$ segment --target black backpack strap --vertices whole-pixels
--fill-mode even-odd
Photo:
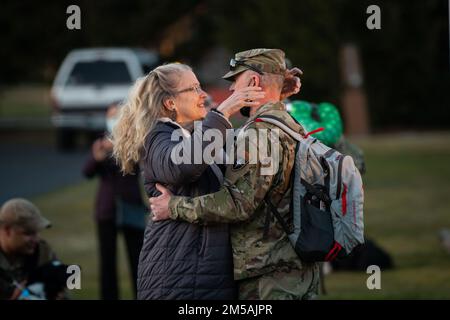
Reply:
[[[267,122],[277,126],[297,141],[303,137],[304,128],[295,118],[291,117],[300,127],[302,132],[301,133],[297,132],[289,125],[286,122],[275,116],[269,115],[264,115],[253,120],[256,122]],[[271,217],[271,213],[273,214],[281,225],[283,229],[288,235],[292,233],[290,229],[287,224],[281,216],[276,208],[267,197],[270,192],[269,190],[264,201],[271,210],[267,213],[265,221],[264,228],[263,239],[267,239],[270,227]],[[270,121],[265,121],[266,119],[269,120],[271,119],[275,121],[275,123]],[[298,144],[296,148],[297,151]]]
[[[281,225],[283,229],[288,235],[292,233],[290,229],[287,224],[281,216],[277,209],[276,208],[271,202],[270,200],[266,199],[264,201],[268,206],[273,214]],[[264,233],[265,237],[268,233],[269,225],[267,225],[267,219],[270,219],[270,214],[269,212],[267,215],[269,218],[266,218],[266,223]]]
[[[331,204],[331,200],[327,193],[322,190],[319,189],[307,182],[306,180],[302,179],[301,178],[301,182],[305,187],[307,192],[314,195],[319,199],[323,201],[327,206]]]

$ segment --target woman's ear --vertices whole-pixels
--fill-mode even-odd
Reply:
[[[175,103],[173,99],[171,98],[167,98],[163,100],[163,103],[166,108],[170,111],[174,111],[175,109]]]

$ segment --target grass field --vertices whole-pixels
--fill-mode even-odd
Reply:
[[[46,118],[50,117],[51,112],[50,99],[50,86],[34,85],[26,85],[28,86],[5,87],[0,89],[0,119],[5,118],[34,118],[32,119]]]
[[[332,273],[326,277],[326,286],[329,294],[322,299],[450,299],[450,256],[440,246],[437,235],[440,228],[450,228],[450,133],[428,135],[410,134],[412,135],[379,136],[357,142],[366,152],[367,172],[365,178],[365,222],[367,235],[392,254],[396,268],[390,271],[381,271],[381,290],[368,290],[366,286],[367,274],[363,272]],[[54,227],[43,234],[50,242],[65,263],[82,265],[82,290],[72,292],[72,297],[79,299],[98,299],[97,246],[92,214],[96,182],[87,182],[37,197],[33,199],[45,214],[53,222]],[[131,289],[123,246],[120,246],[120,282],[122,290],[122,298],[131,298]]]
[[[381,290],[368,290],[366,286],[367,273],[333,273],[326,278],[326,285],[330,294],[323,298],[336,299],[450,299],[450,255],[441,249],[437,235],[439,229],[445,227],[450,228],[450,166],[450,136],[446,134],[441,136],[431,135],[406,135],[393,137],[386,136],[360,142],[366,153],[368,173],[364,178],[365,184],[365,214],[366,234],[392,254],[396,268],[388,271],[382,271],[381,280]]]

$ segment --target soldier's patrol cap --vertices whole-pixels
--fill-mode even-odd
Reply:
[[[3,204],[0,210],[0,224],[4,224],[21,226],[28,230],[40,231],[51,226],[50,221],[43,217],[38,208],[34,204],[27,200],[22,198],[14,198],[9,200]]]
[[[222,77],[224,79],[232,81],[235,76],[247,70],[252,70],[262,75],[268,73],[284,75],[286,70],[285,53],[279,49],[269,49],[259,48],[236,53],[234,58],[230,60],[230,71]]]

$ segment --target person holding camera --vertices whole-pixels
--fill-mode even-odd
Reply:
[[[54,277],[59,272],[54,272],[62,266],[48,243],[39,236],[39,232],[51,226],[50,221],[43,217],[37,207],[27,199],[15,198],[4,203],[0,210],[0,300],[33,299],[56,299],[65,297],[64,291],[66,283],[66,278],[59,280]]]

